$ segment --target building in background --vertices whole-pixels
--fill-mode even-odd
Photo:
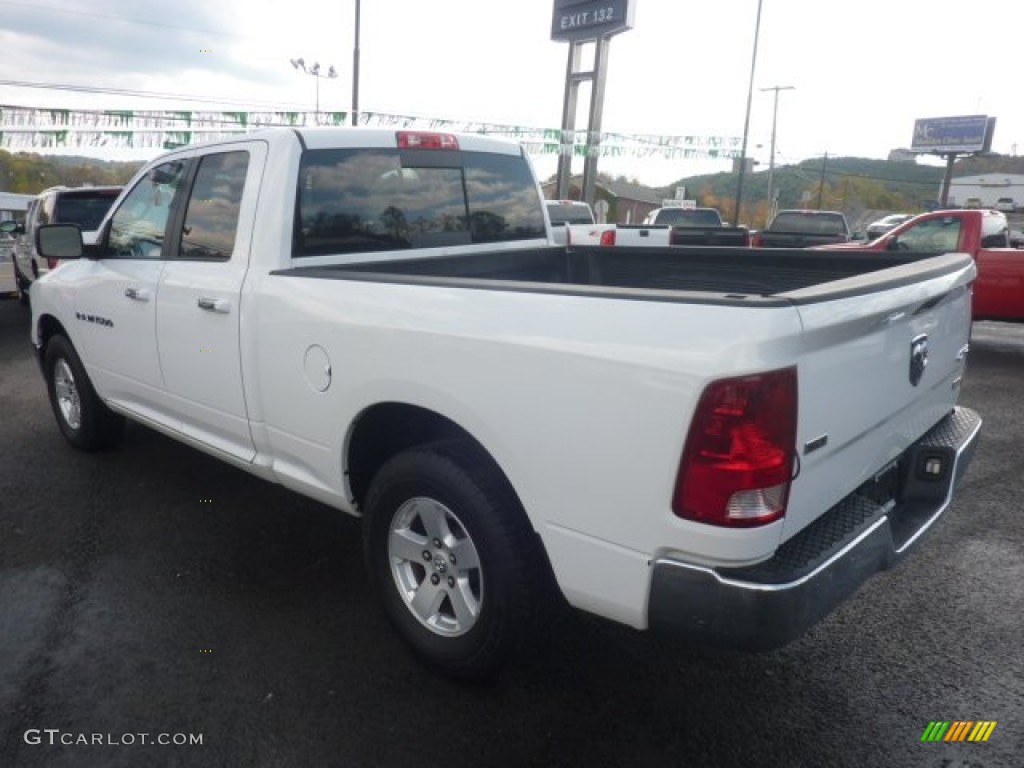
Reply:
[[[980,200],[980,208],[994,208],[1001,199],[1012,198],[1017,209],[1024,208],[1024,174],[1012,174],[996,172],[952,178],[948,202],[949,207],[963,207],[967,200],[974,199]]]
[[[599,178],[595,185],[595,212],[599,210],[598,201],[604,200],[607,204],[606,222],[640,224],[649,212],[662,206],[666,194],[664,189],[658,189],[622,181],[615,181]],[[570,182],[568,199],[581,200],[582,176],[573,176]],[[556,181],[553,179],[542,184],[542,190],[546,199],[553,199],[556,193]]]
[[[29,202],[35,197],[34,195],[0,192],[0,221],[5,221],[12,220],[23,221],[26,213]]]

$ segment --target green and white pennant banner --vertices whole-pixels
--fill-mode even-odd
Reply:
[[[229,111],[183,111],[54,109],[0,105],[0,146],[6,149],[80,147],[167,149],[200,141],[227,138],[267,127],[343,127],[349,124],[349,112]],[[740,140],[734,137],[606,133],[590,133],[583,130],[573,131],[367,111],[358,113],[360,126],[416,130],[437,130],[505,136],[520,141],[529,153],[539,155],[562,154],[583,157],[587,156],[683,159],[728,159],[740,156]]]

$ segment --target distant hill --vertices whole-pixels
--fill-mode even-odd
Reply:
[[[45,155],[24,152],[12,153],[0,149],[0,191],[28,194],[35,194],[49,187],[58,185],[81,186],[85,184],[102,185],[121,185],[126,183],[144,163],[140,162],[114,162],[85,157]]]
[[[904,162],[852,157],[830,157],[807,160],[795,165],[777,166],[774,172],[774,184],[778,192],[778,208],[796,208],[805,207],[842,210],[852,223],[880,212],[918,212],[924,210],[927,202],[938,199],[944,167]],[[688,197],[695,197],[699,204],[718,207],[729,220],[736,220],[733,214],[738,174],[727,172],[684,178],[665,188],[666,197],[677,186],[686,186]],[[759,166],[756,172],[745,174],[741,222],[757,227],[764,226],[767,213],[768,169]],[[1024,174],[1024,158],[993,155],[966,159],[957,162],[953,176],[960,176],[997,171]]]

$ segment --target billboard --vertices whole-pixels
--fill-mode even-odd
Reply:
[[[576,42],[592,40],[622,32],[632,28],[635,0],[554,0],[551,40]]]
[[[968,153],[990,151],[996,118],[983,115],[961,116],[919,119],[915,121],[911,150],[915,152],[948,153]]]

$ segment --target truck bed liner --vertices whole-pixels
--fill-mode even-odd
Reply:
[[[922,260],[922,255],[809,251],[802,249],[779,249],[766,252],[748,248],[678,247],[581,248],[541,247],[536,249],[436,257],[364,262],[353,264],[301,267],[274,272],[279,275],[424,284],[446,284],[480,288],[595,293],[585,288],[626,289],[632,296],[637,289],[643,291],[674,292],[691,300],[695,294],[704,294],[703,300],[740,299],[745,303],[777,296]],[[879,290],[878,282],[872,282],[869,290]],[[598,291],[603,295],[615,295],[614,291]]]

